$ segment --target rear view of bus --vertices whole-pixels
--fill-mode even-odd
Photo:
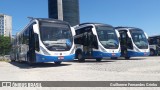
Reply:
[[[75,53],[74,46],[74,42],[73,37],[75,33],[74,32],[74,31],[67,22],[59,21],[61,20],[49,19],[33,19],[27,26],[24,30],[19,33],[17,37],[19,41],[17,45],[20,48],[16,56],[18,61],[26,61],[31,64],[33,63],[46,62],[55,62],[55,64],[59,64],[64,61],[67,61],[74,60],[74,55],[75,57],[74,51]]]
[[[96,23],[85,23],[78,25],[74,27],[76,32],[75,38],[76,50],[76,57],[80,62],[84,62],[86,58],[87,59],[96,59],[96,61],[100,61],[105,57],[115,58],[120,57],[120,45],[118,37],[119,35],[118,31],[114,30],[114,26],[113,28],[111,25]]]
[[[116,27],[116,30],[118,30],[120,35],[121,52],[121,56],[124,57],[126,58],[124,59],[130,59],[130,57],[144,56],[148,56],[150,54],[149,45],[147,38],[148,38],[147,34],[142,30],[138,28],[130,27]]]

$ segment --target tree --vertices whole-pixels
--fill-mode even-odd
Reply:
[[[5,55],[9,54],[11,47],[11,41],[10,37],[0,36],[0,55]]]

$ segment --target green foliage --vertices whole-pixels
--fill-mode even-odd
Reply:
[[[10,37],[8,37],[0,36],[0,55],[5,55],[9,54],[11,47],[11,41]]]

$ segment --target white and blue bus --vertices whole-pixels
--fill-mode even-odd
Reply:
[[[160,35],[153,35],[155,36],[151,36],[149,37],[150,51],[150,56],[158,56],[156,55],[160,56]]]
[[[106,57],[115,58],[120,57],[120,53],[121,51],[120,47],[119,38],[118,40],[119,35],[118,31],[114,30],[114,26],[113,28],[111,25],[96,23],[84,23],[82,24],[81,24],[74,26],[74,28],[76,32],[75,39],[74,37],[76,48],[75,54],[76,60],[77,58],[79,62],[84,62],[86,58],[87,59],[96,59],[96,61],[101,61],[103,57],[104,58]]]
[[[27,26],[20,32],[16,35],[15,40],[17,40],[12,42],[14,42],[12,46],[13,46],[13,49],[11,49],[16,51],[12,51],[10,52],[14,52],[15,56],[14,57],[16,58],[11,60],[22,61],[27,61],[29,64],[45,62],[53,62],[56,64],[61,64],[61,62],[66,61],[74,60],[75,56],[75,48],[73,36],[75,35],[75,30],[66,22],[54,19],[35,18],[33,18]]]
[[[130,27],[116,27],[115,29],[119,31],[120,36],[121,52],[121,56],[124,57],[126,58],[124,59],[130,59],[130,57],[144,56],[148,56],[150,53],[149,44],[147,38],[148,40],[148,37],[146,33],[142,30],[138,28]]]

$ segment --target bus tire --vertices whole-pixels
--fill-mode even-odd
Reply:
[[[125,57],[126,60],[130,59],[130,57]]]
[[[155,50],[151,49],[150,52],[150,56],[154,56],[155,54]]]
[[[96,58],[97,63],[98,62],[101,62],[102,58]]]
[[[14,58],[10,57],[11,62],[15,62],[16,60],[14,56]]]
[[[112,60],[117,60],[119,58],[117,57],[111,57]]]
[[[54,62],[56,65],[60,65],[61,63],[61,61],[57,61],[59,62]]]
[[[29,55],[27,55],[27,63],[29,66],[33,66],[35,64],[31,62],[30,59]]]
[[[11,62],[15,62],[15,60],[11,59]]]
[[[78,52],[77,54],[77,58],[79,62],[85,62],[85,58],[83,56],[82,52]]]

